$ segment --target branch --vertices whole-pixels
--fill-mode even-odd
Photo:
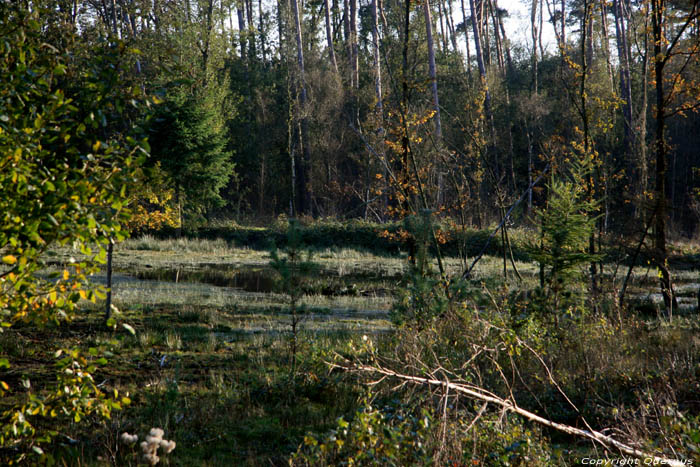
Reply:
[[[464,394],[475,399],[498,406],[504,411],[511,411],[529,420],[571,435],[587,438],[602,445],[611,451],[614,447],[623,453],[636,458],[653,461],[654,465],[660,464],[678,467],[682,467],[688,465],[682,461],[656,456],[623,443],[592,429],[586,430],[559,423],[544,418],[534,413],[519,407],[513,401],[504,399],[490,393],[480,387],[449,382],[447,379],[443,381],[434,379],[402,374],[380,366],[371,366],[360,364],[345,366],[332,363],[332,367],[350,371],[357,371],[369,373],[377,373],[389,377],[396,378],[404,382],[427,386],[437,386]]]
[[[505,224],[509,218],[516,206],[522,202],[527,194],[543,177],[549,169],[551,164],[548,164],[538,178],[532,182],[528,188],[514,204],[510,208],[500,223],[496,228],[489,236],[479,255],[475,258],[468,270],[465,271],[462,276],[464,278],[469,278],[474,267],[484,254],[491,240],[495,235]]]

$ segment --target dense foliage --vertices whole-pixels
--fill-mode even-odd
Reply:
[[[146,142],[137,143],[129,134],[116,135],[109,130],[110,109],[124,104],[124,89],[107,106],[103,100],[114,98],[109,77],[115,73],[122,53],[118,44],[94,50],[102,56],[103,63],[86,65],[82,70],[72,69],[71,56],[48,42],[42,34],[40,10],[32,12],[3,3],[0,7],[0,34],[4,39],[0,62],[0,206],[3,218],[0,229],[0,247],[3,265],[0,274],[0,325],[4,330],[19,326],[46,327],[74,319],[80,300],[94,300],[103,293],[88,283],[87,276],[98,271],[106,256],[105,245],[112,239],[122,239],[126,235],[120,226],[126,215],[126,187],[133,177],[135,166],[145,153]],[[34,382],[27,377],[11,376],[0,382],[0,396],[15,401],[8,406],[4,402],[0,419],[0,447],[12,450],[20,460],[31,450],[42,455],[41,445],[57,434],[43,427],[44,419],[64,417],[75,421],[94,413],[109,417],[110,412],[130,400],[104,388],[99,388],[91,374],[106,361],[95,348],[56,348],[55,352],[55,381]],[[47,266],[45,252],[56,244],[71,245],[82,258],[47,276],[39,272]],[[80,81],[83,95],[75,98],[68,95],[63,85],[67,76]],[[0,366],[11,368],[13,361],[2,357]]]

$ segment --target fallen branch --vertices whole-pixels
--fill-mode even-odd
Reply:
[[[644,460],[648,459],[655,465],[666,465],[678,467],[687,466],[685,462],[653,455],[623,443],[594,430],[586,430],[559,423],[549,420],[529,411],[519,407],[514,402],[496,396],[477,386],[455,383],[447,381],[402,374],[379,366],[372,366],[357,364],[349,364],[345,366],[331,363],[333,367],[349,371],[357,371],[380,374],[389,377],[396,378],[406,383],[410,382],[415,384],[441,387],[464,394],[478,400],[496,405],[507,411],[511,411],[527,419],[549,427],[565,433],[586,438],[598,443],[611,450],[615,448],[627,455]]]

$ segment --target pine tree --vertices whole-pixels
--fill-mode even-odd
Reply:
[[[224,113],[219,101],[218,93],[202,91],[194,95],[179,87],[170,94],[168,102],[163,107],[151,130],[152,154],[154,160],[158,161],[171,178],[179,211],[180,225],[182,225],[182,212],[191,215],[203,214],[208,208],[224,205],[219,193],[233,175],[232,152],[228,149],[229,139]]]
[[[557,178],[553,178],[548,188],[550,194],[546,208],[536,214],[541,228],[539,243],[530,246],[530,252],[534,259],[540,263],[540,279],[544,302],[556,312],[577,303],[577,295],[573,290],[576,281],[580,278],[582,266],[598,258],[587,251],[589,238],[595,227],[595,214],[598,202],[590,200],[587,195],[585,182],[591,169],[588,165],[577,162],[573,162],[567,175],[561,175]]]

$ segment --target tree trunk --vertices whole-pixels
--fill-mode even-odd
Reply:
[[[204,41],[204,47],[202,50],[202,70],[204,77],[204,81],[205,87],[207,80],[207,70],[209,58],[210,46],[211,32],[213,24],[213,0],[208,0],[206,12],[206,27]]]
[[[255,30],[252,5],[252,0],[243,0],[245,4],[247,20],[248,24],[248,46],[249,58],[254,61],[256,57],[256,51]]]
[[[336,74],[338,73],[338,68],[335,54],[334,49],[332,36],[331,31],[330,11],[329,0],[324,0],[325,18],[325,26],[326,32],[327,46],[329,51],[329,55],[331,63]]]
[[[496,15],[496,9],[492,0],[489,0],[489,10],[491,13],[492,20],[494,32],[495,41],[497,58],[499,69],[502,74],[505,74],[505,62],[504,58],[503,45],[501,39],[500,32]]]
[[[614,74],[612,66],[610,51],[610,44],[608,28],[608,11],[606,3],[601,3],[601,20],[602,42],[603,49],[606,60],[606,64],[611,91],[614,95]]]
[[[107,290],[105,316],[105,323],[109,321],[111,317],[112,299],[112,276],[113,270],[112,266],[113,254],[113,241],[110,237],[109,241],[107,253],[107,261],[106,282]]]
[[[247,64],[246,41],[247,36],[246,31],[245,20],[244,16],[245,14],[241,4],[241,1],[239,0],[236,6],[237,13],[239,34],[240,48],[240,55],[242,60]]]
[[[378,24],[378,0],[372,0],[371,4],[372,12],[372,20],[373,60],[375,79],[375,88],[376,110],[380,119],[384,118],[383,117],[382,87],[381,70],[380,43]],[[383,130],[383,126],[379,129]]]
[[[490,115],[491,109],[490,93],[488,87],[486,72],[481,43],[480,28],[478,25],[479,21],[476,13],[475,0],[469,0],[472,19],[472,24],[477,62],[479,70],[481,82],[485,92],[485,110],[487,119],[491,119]]]
[[[447,40],[446,29],[444,23],[443,13],[442,6],[442,0],[437,0],[438,12],[438,17],[440,29],[441,38],[443,54],[447,54]]]
[[[309,188],[310,152],[308,141],[308,119],[306,115],[307,108],[307,93],[305,75],[302,34],[300,15],[299,11],[298,0],[291,0],[293,11],[296,33],[298,75],[299,101],[299,107],[298,111],[301,113],[300,124],[300,141],[302,148],[302,157],[296,167],[297,199],[298,206],[296,211],[300,214],[309,214],[311,209],[311,197]]]
[[[263,15],[262,0],[258,0],[259,18],[259,31],[260,45],[263,63],[267,62],[266,55],[266,48],[265,46],[266,38],[263,21]]]
[[[460,0],[462,13],[464,30],[466,51],[467,55],[467,74],[471,80],[471,59],[470,46],[468,34],[468,29],[466,12],[465,7],[464,0]]]
[[[503,20],[503,15],[499,12],[499,8],[497,0],[493,0],[493,4],[496,14],[496,18],[498,23],[498,27],[500,30],[500,34],[503,52],[505,57],[506,64],[509,71],[512,71],[513,67],[512,63],[512,59],[509,40],[508,40]]]
[[[433,99],[433,103],[435,114],[436,139],[441,140],[442,136],[442,131],[440,115],[440,111],[438,93],[438,87],[436,73],[436,69],[432,28],[432,23],[429,0],[424,0],[423,5],[426,27],[427,43],[428,47],[429,69]]]
[[[538,27],[536,20],[537,18],[537,4],[539,0],[532,0],[531,13],[530,17],[531,21],[531,29],[532,45],[533,47],[532,52],[533,80],[532,78],[533,86],[533,91],[535,95],[538,94],[538,62],[537,49]]]
[[[350,23],[351,55],[351,61],[352,79],[353,87],[355,90],[359,89],[359,74],[358,51],[357,13],[357,0],[350,0]]]
[[[656,206],[654,246],[657,266],[660,270],[661,288],[665,306],[669,319],[673,317],[673,310],[677,308],[677,303],[673,288],[668,262],[666,242],[666,209],[667,205],[666,194],[667,150],[665,139],[665,105],[664,72],[668,52],[661,49],[665,42],[664,20],[665,0],[652,0],[652,28],[654,48],[654,61],[656,110],[656,132],[654,144],[656,155],[656,177],[654,194]]]
[[[343,0],[343,24],[344,40],[346,49],[348,70],[351,69],[352,55],[352,44],[350,30],[350,11],[349,0]],[[352,89],[354,85],[352,81],[353,75],[350,71],[350,88]]]
[[[626,165],[633,170],[634,137],[632,132],[633,122],[633,109],[630,73],[630,52],[625,20],[626,18],[622,3],[625,0],[613,0],[617,49],[618,53],[619,69],[620,93],[623,101],[622,106],[624,132],[623,135],[623,143],[628,162]]]
[[[456,53],[458,50],[456,34],[454,24],[454,19],[452,5],[452,0],[446,0],[446,7],[445,9],[446,13],[446,17],[450,39],[453,49]]]

